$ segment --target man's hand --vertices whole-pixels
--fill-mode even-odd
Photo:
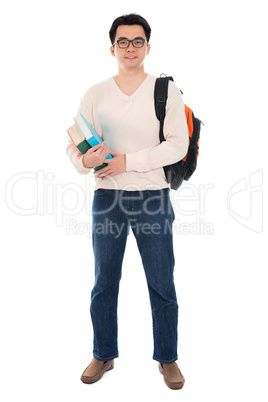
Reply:
[[[110,151],[108,147],[106,146],[105,142],[102,142],[102,144],[98,144],[89,149],[84,155],[82,161],[84,167],[87,168],[93,168],[100,165],[104,162]]]
[[[117,175],[126,171],[126,159],[125,155],[122,154],[114,151],[109,150],[109,153],[114,157],[111,159],[107,159],[106,158],[105,163],[107,163],[107,166],[93,173],[95,174],[99,177],[103,179],[108,178],[106,177]]]

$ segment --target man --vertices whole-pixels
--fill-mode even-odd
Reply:
[[[110,49],[118,64],[118,75],[89,88],[81,100],[79,110],[104,139],[103,143],[92,148],[82,157],[71,143],[67,146],[67,153],[78,172],[85,174],[105,161],[107,166],[95,172],[96,183],[92,208],[93,216],[93,246],[95,262],[95,283],[92,291],[90,309],[94,335],[93,359],[82,375],[81,380],[86,383],[92,383],[98,381],[104,373],[114,367],[114,359],[118,356],[117,333],[117,305],[122,263],[129,227],[133,231],[142,260],[148,286],[153,320],[154,352],[152,358],[159,362],[159,370],[164,376],[166,384],[173,389],[180,389],[184,384],[184,379],[176,363],[177,357],[177,332],[178,310],[173,274],[174,268],[173,242],[171,229],[174,216],[169,194],[170,189],[164,175],[163,166],[174,163],[185,156],[188,146],[188,133],[183,102],[179,91],[172,81],[169,85],[169,91],[164,129],[166,141],[159,143],[159,124],[154,111],[154,91],[155,77],[144,71],[144,61],[150,50],[149,42],[151,29],[147,21],[139,15],[131,14],[117,18],[113,23],[109,33],[112,45]],[[112,159],[105,160],[109,152],[113,155]]]

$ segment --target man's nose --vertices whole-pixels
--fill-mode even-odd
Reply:
[[[136,49],[135,48],[132,42],[130,42],[128,48],[127,47],[128,52],[130,50]]]

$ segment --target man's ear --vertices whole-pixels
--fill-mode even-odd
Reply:
[[[149,43],[147,46],[147,51],[146,55],[148,55],[150,53],[150,49],[151,47]]]
[[[111,46],[110,49],[110,51],[113,57],[115,57],[115,55],[114,46]]]

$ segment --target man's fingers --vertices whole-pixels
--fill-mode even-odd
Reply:
[[[117,153],[119,152],[109,150],[111,152],[109,152],[112,156],[116,156],[121,153]]]
[[[108,166],[107,167],[103,167],[103,168],[98,170],[93,173],[98,176],[104,174],[106,174],[109,169]]]
[[[106,145],[104,141],[100,144],[100,143],[97,144],[91,148],[90,149],[89,151],[94,152],[95,152],[100,149],[105,149],[106,147]]]

